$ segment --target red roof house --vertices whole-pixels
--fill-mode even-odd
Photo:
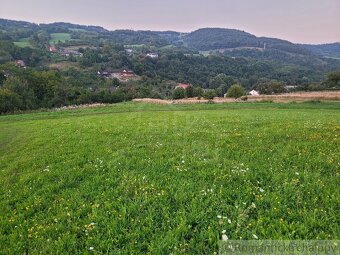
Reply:
[[[50,46],[49,49],[49,51],[53,53],[57,52],[57,50],[54,46]]]
[[[187,84],[182,84],[184,83],[180,84],[179,85],[175,87],[175,89],[180,88],[186,89],[187,88],[191,85]]]

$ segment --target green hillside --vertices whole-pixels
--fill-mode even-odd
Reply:
[[[204,51],[210,50],[225,49],[230,49],[242,47],[249,47],[263,49],[274,49],[279,50],[285,52],[297,54],[310,54],[310,52],[304,48],[300,46],[287,41],[282,40],[273,38],[257,37],[249,33],[242,31],[233,29],[215,28],[202,28],[188,34],[183,39],[187,46],[194,49]]]
[[[70,40],[71,40],[71,35],[68,33],[53,33],[49,36],[51,36],[50,43],[51,44],[53,45],[58,43],[59,42],[64,42]]]
[[[336,135],[339,131],[340,121],[339,103],[272,104],[268,103],[213,105],[153,105],[134,103],[124,103],[102,108],[34,113],[19,115],[0,116],[0,254],[85,254],[92,252],[99,254],[213,254],[218,252],[218,243],[223,233],[231,239],[322,239],[339,239],[338,209],[340,205],[338,196],[339,180],[338,150],[340,142]]]

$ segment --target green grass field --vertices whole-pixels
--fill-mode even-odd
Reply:
[[[32,48],[32,46],[30,42],[29,43],[29,38],[23,38],[18,41],[13,43],[17,46],[23,48],[28,47]]]
[[[59,41],[64,42],[70,40],[71,40],[71,35],[68,33],[51,33],[51,37],[50,44],[53,45],[58,43]]]
[[[0,254],[87,254],[212,254],[218,251],[218,242],[222,237],[222,231],[231,239],[306,239],[340,239],[339,194],[340,103],[316,103],[286,104],[258,103],[183,105],[153,105],[138,103],[123,103],[107,107],[68,111],[31,113],[19,115],[0,116],[0,250]]]

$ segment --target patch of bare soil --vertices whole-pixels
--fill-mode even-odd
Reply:
[[[135,99],[132,101],[138,102],[142,102],[160,104],[192,104],[213,102],[216,103],[246,102],[259,102],[263,101],[284,102],[290,102],[319,101],[340,101],[340,91],[326,91],[322,92],[301,92],[289,93],[274,95],[247,96],[247,100],[228,98],[215,97],[213,100],[200,99],[196,98],[191,98],[174,100],[168,99],[155,99],[149,98]]]

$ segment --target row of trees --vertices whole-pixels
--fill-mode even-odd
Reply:
[[[172,98],[175,99],[179,99],[196,97],[199,98],[204,97],[202,98],[210,100],[219,95],[218,94],[215,89],[209,89],[203,90],[202,88],[198,87],[189,86],[185,88],[179,87],[177,87],[173,92]],[[246,95],[246,91],[241,85],[237,84],[232,84],[228,89],[225,95],[222,96],[225,96],[235,98],[239,98],[245,95]]]
[[[137,97],[161,97],[146,80],[140,83],[121,84],[119,83],[114,86],[110,85],[110,81],[102,78],[88,76],[88,83],[84,83],[80,80],[86,80],[85,74],[76,72],[68,73],[53,70],[41,71],[19,68],[13,65],[7,64],[5,65],[0,65],[0,113],[12,112],[22,110],[30,110],[42,108],[48,108],[59,107],[67,105],[95,103],[116,103],[131,100]]]

